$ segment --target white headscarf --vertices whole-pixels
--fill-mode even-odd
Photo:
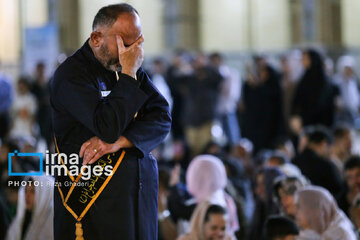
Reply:
[[[230,220],[230,226],[231,230],[236,231],[239,229],[239,226],[237,214],[237,209],[234,201],[224,190],[226,186],[227,182],[227,177],[225,167],[222,161],[218,158],[214,156],[210,155],[199,155],[192,160],[188,168],[186,175],[186,181],[187,187],[189,191],[194,197],[199,204],[207,201],[212,204],[216,204],[221,206],[225,208],[229,212]]]
[[[220,190],[224,190],[227,183],[227,177],[224,165],[221,160],[214,156],[210,155],[199,155],[192,160],[188,168],[186,175],[186,179],[187,187],[189,191],[195,198],[198,203],[207,200],[215,194]]]
[[[338,73],[342,75],[344,72],[345,67],[349,67],[353,69],[356,67],[356,63],[355,59],[352,56],[346,55],[339,57],[337,64],[337,69]]]
[[[319,235],[321,240],[333,239],[334,240],[356,240],[355,234],[353,230],[353,226],[349,219],[345,215],[338,207],[332,195],[325,189],[321,187],[312,186],[308,186],[301,189],[296,193],[295,197],[295,201],[299,208],[303,213],[312,230]],[[303,230],[300,232],[306,231],[310,232],[308,230]]]
[[[351,56],[347,56],[347,55],[339,58],[337,66],[338,73],[335,77],[335,83],[339,86],[344,107],[345,107],[349,110],[355,113],[357,113],[360,106],[360,94],[358,88],[357,81],[355,77],[355,75],[347,79],[344,78],[344,72],[346,67],[352,68],[353,70],[356,68],[356,64],[355,59]]]
[[[34,208],[32,212],[31,220],[29,225],[24,236],[24,240],[53,240],[53,198],[54,178],[47,176],[32,176],[31,178],[33,179],[32,184],[39,184],[38,186],[34,185],[35,191],[35,203]],[[22,186],[19,190],[18,198],[17,209],[16,215],[9,228],[7,234],[6,240],[21,240],[22,231],[23,225],[26,209],[25,190],[26,186]]]
[[[206,213],[211,205],[209,202],[205,201],[203,202],[197,206],[191,218],[190,228],[190,232],[183,239],[200,240],[205,240],[205,231],[204,227],[205,225],[205,219]],[[227,229],[225,239],[227,240],[231,240],[235,239],[232,233],[229,229]]]

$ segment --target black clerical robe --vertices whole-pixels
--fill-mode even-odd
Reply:
[[[67,154],[78,153],[82,144],[95,135],[107,143],[114,143],[120,136],[124,136],[134,144],[134,148],[126,149],[125,157],[106,187],[81,221],[84,231],[84,240],[105,240],[119,239],[123,240],[148,239],[157,240],[157,209],[158,173],[156,161],[150,152],[163,140],[170,130],[171,120],[168,104],[164,98],[153,85],[145,72],[140,69],[137,73],[137,80],[120,73],[118,82],[115,72],[106,70],[95,57],[87,41],[82,47],[58,67],[51,82],[51,100],[54,131],[60,151]],[[75,219],[63,205],[57,187],[54,192],[54,204],[55,208],[54,221],[54,230],[55,240],[75,240]],[[66,177],[55,177],[60,183],[65,181]],[[137,118],[133,118],[137,112]]]

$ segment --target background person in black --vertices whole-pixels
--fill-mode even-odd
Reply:
[[[351,212],[356,212],[354,211],[360,212],[360,205],[355,206],[356,200],[360,195],[360,156],[354,155],[347,159],[344,165],[344,173],[346,184],[346,186],[341,193],[337,199],[339,207],[351,218]],[[355,226],[355,219],[352,218]],[[357,219],[360,219],[360,216],[357,216]],[[358,225],[360,222],[360,220],[358,220]]]
[[[303,175],[309,179],[313,185],[317,185],[326,188],[332,195],[336,197],[339,193],[341,189],[342,185],[340,174],[335,165],[328,158],[329,154],[329,150],[331,139],[325,128],[319,127],[315,127],[313,131],[308,134],[308,143],[304,151],[294,158],[293,163],[298,166],[301,171]]]
[[[216,117],[216,107],[219,94],[219,88],[223,78],[216,70],[209,66],[207,57],[203,54],[198,54],[192,63],[194,71],[188,78],[185,78],[181,86],[180,86],[184,92],[183,98],[184,100],[184,112],[182,120],[184,124],[185,136],[191,150],[191,155],[195,156],[201,153],[206,146],[207,143],[211,141],[212,137],[211,129]]]
[[[120,239],[157,239],[157,196],[158,182],[157,163],[150,153],[165,137],[169,133],[171,121],[167,102],[154,87],[147,76],[140,68],[143,60],[143,56],[141,26],[139,15],[133,7],[127,4],[117,4],[105,7],[99,10],[93,22],[93,31],[88,41],[74,54],[58,67],[51,85],[51,101],[53,113],[54,129],[60,151],[67,154],[80,152],[83,157],[83,164],[92,164],[102,155],[127,148],[126,155],[124,159],[108,184],[82,221],[85,240]],[[58,191],[55,190],[54,197],[55,207],[54,230],[55,240],[66,240],[75,238],[75,218],[63,207]],[[57,177],[57,181],[64,181],[69,179],[62,177]]]
[[[39,62],[36,66],[34,79],[31,87],[31,91],[37,99],[37,106],[36,119],[39,125],[40,134],[46,141],[49,147],[50,146],[53,138],[51,131],[52,127],[51,126],[51,109],[50,104],[49,87],[48,82],[46,78],[45,73],[46,68],[44,62]]]
[[[325,71],[323,58],[318,52],[312,49],[304,50],[302,60],[305,71],[298,85],[295,90],[292,109],[292,115],[300,117],[304,126],[319,124],[330,127],[333,125],[335,113],[335,99],[339,94],[339,89],[330,81]]]
[[[256,63],[256,68],[257,72],[248,72],[247,81],[244,83],[242,99],[242,107],[241,111],[242,117],[242,136],[252,141],[254,145],[254,152],[256,153],[262,149],[272,147],[274,141],[279,137],[285,134],[283,105],[282,100],[282,94],[278,74],[270,65],[266,63],[264,59],[258,59]]]

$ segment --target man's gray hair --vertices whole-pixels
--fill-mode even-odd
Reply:
[[[133,7],[131,5],[124,3],[120,3],[122,4],[114,4],[103,7],[99,10],[95,17],[93,21],[92,28],[94,30],[99,26],[107,26],[109,27],[113,25],[119,16],[123,13],[134,13],[138,14],[137,10]]]

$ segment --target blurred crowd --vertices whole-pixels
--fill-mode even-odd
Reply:
[[[291,50],[275,60],[264,55],[257,55],[247,61],[242,70],[230,66],[221,53],[203,54],[194,54],[181,50],[176,52],[171,60],[160,57],[148,62],[145,67],[154,84],[167,100],[172,111],[172,129],[164,143],[152,152],[158,160],[159,172],[159,193],[158,206],[159,240],[176,240],[247,239],[251,240],[326,239],[358,240],[360,225],[360,167],[359,142],[360,120],[360,80],[356,74],[356,63],[352,55],[341,56],[334,62],[322,52],[314,49]],[[21,152],[43,152],[47,149],[53,150],[48,80],[45,76],[45,65],[38,62],[33,76],[19,78],[14,86],[7,76],[0,74],[0,182],[0,239],[47,239],[47,232],[41,226],[52,213],[51,188],[39,190],[30,186],[14,186],[8,183],[22,178],[8,176],[8,154],[17,150]],[[39,167],[31,157],[18,159],[15,156],[12,168],[18,172],[37,171]],[[39,176],[40,181],[54,181]],[[25,179],[30,182],[37,179]]]

